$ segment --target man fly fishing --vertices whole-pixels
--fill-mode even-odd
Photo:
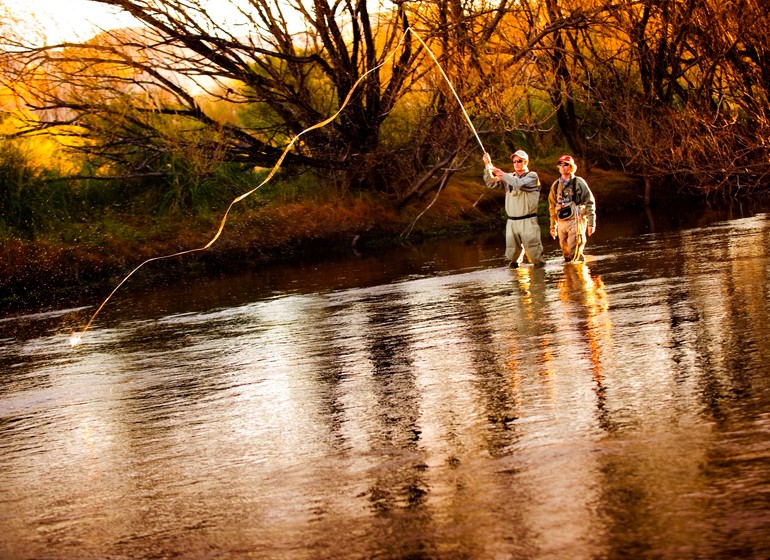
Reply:
[[[527,259],[536,266],[543,266],[545,262],[542,256],[543,250],[540,227],[537,218],[537,210],[540,194],[540,182],[537,173],[528,169],[528,154],[522,150],[518,150],[511,157],[514,167],[513,173],[506,173],[491,165],[490,155],[484,152],[483,159],[485,166],[483,177],[487,188],[505,187],[505,207],[507,215],[507,223],[505,232],[506,244],[505,256],[510,261],[509,268],[518,268],[523,254],[526,254]]]

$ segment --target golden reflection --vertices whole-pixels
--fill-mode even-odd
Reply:
[[[514,280],[520,294],[518,299],[519,307],[516,311],[518,334],[523,335],[509,338],[509,342],[507,367],[512,379],[512,387],[516,392],[517,402],[521,402],[521,368],[524,362],[539,364],[542,368],[540,375],[544,386],[544,393],[551,402],[555,397],[555,388],[553,381],[555,370],[553,345],[554,340],[544,314],[547,304],[547,294],[546,273],[542,268],[530,267],[521,267],[515,270]]]
[[[549,395],[553,396],[553,379],[556,373],[555,359],[553,349],[554,340],[552,335],[548,334],[542,337],[542,360],[543,368],[541,374],[540,374],[543,381],[549,389]]]
[[[540,317],[545,301],[545,272],[542,268],[528,267],[521,267],[515,270],[515,277],[520,294],[521,311],[523,316],[523,320],[532,325],[538,325],[543,317]]]
[[[602,427],[606,429],[610,426],[606,414],[606,394],[603,363],[606,351],[612,346],[612,326],[608,308],[608,298],[604,284],[600,275],[594,276],[586,263],[571,263],[564,266],[564,274],[558,282],[558,298],[570,315],[571,319],[585,324],[584,337],[587,343],[592,375]]]

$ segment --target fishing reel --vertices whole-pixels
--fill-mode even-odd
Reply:
[[[493,173],[494,167],[491,160],[491,156],[486,152],[485,151],[484,156],[486,156],[487,162],[485,163],[485,167],[491,177],[494,177]]]

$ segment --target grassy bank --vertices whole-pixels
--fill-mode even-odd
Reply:
[[[152,283],[165,276],[214,274],[300,258],[309,254],[328,254],[356,247],[360,250],[372,250],[377,247],[502,227],[503,191],[485,189],[476,169],[456,176],[438,196],[433,193],[400,209],[388,199],[350,194],[343,196],[300,195],[291,200],[281,197],[254,205],[243,204],[234,207],[219,238],[209,249],[196,251],[210,242],[219,229],[224,209],[207,217],[139,216],[117,212],[106,212],[97,218],[70,223],[62,221],[56,228],[32,241],[9,237],[2,241],[2,263],[0,267],[0,310],[36,309],[54,305],[74,304],[83,299],[106,294],[132,270],[146,260],[191,250],[195,252],[149,263],[130,281],[140,283]],[[584,174],[596,195],[599,210],[641,205],[641,186],[636,182],[622,175],[593,170]],[[541,175],[543,186],[540,211],[542,225],[547,223],[547,189],[556,176],[543,171]]]

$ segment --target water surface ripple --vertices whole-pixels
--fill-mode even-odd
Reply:
[[[770,223],[765,213],[692,228],[593,241],[585,265],[562,265],[551,245],[546,269],[501,267],[499,238],[491,246],[470,242],[435,248],[436,260],[449,250],[461,263],[441,270],[428,263],[383,281],[376,271],[389,268],[387,258],[370,259],[365,280],[357,264],[306,267],[278,290],[255,289],[246,277],[164,287],[143,296],[126,294],[74,351],[66,343],[70,331],[89,309],[4,319],[0,328],[0,559],[142,558],[422,559],[770,558],[770,398],[768,290]],[[331,288],[320,287],[318,274],[336,278]]]

